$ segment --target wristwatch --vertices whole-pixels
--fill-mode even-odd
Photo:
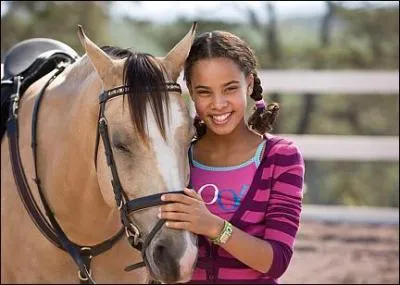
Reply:
[[[225,220],[224,222],[224,226],[222,230],[218,236],[214,239],[211,239],[211,241],[215,244],[219,245],[224,244],[228,241],[232,234],[233,229],[232,224]]]

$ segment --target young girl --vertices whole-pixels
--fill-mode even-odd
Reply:
[[[263,100],[261,83],[256,71],[256,58],[250,47],[242,40],[233,34],[222,31],[216,31],[199,35],[194,42],[185,65],[185,79],[197,112],[195,120],[196,134],[194,142],[191,146],[189,152],[191,163],[191,185],[194,190],[184,189],[188,196],[174,193],[162,195],[164,200],[174,202],[161,207],[159,217],[166,219],[168,227],[188,230],[199,235],[199,253],[197,265],[191,283],[278,283],[278,279],[286,270],[292,257],[295,238],[298,230],[302,203],[302,194],[304,174],[304,162],[297,146],[289,140],[268,134],[280,108],[277,104],[266,105]],[[244,118],[248,95],[256,102],[254,113],[250,117],[247,125]]]

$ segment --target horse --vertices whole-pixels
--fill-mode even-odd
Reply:
[[[99,47],[86,35],[82,27],[78,25],[78,36],[86,53],[68,62],[58,61],[56,68],[30,84],[21,94],[16,93],[12,96],[7,128],[1,143],[1,283],[147,283],[151,282],[180,283],[190,280],[198,255],[197,236],[187,231],[170,229],[164,226],[165,221],[157,217],[163,192],[180,191],[189,184],[189,165],[187,151],[194,133],[190,113],[181,95],[180,86],[176,83],[195,36],[196,28],[195,22],[187,34],[163,57],[112,46]]]

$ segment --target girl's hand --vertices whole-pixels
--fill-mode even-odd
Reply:
[[[161,206],[158,217],[167,220],[166,225],[167,227],[177,229],[187,230],[196,234],[203,235],[211,239],[216,238],[219,234],[223,227],[224,223],[223,219],[211,213],[207,208],[200,195],[193,190],[186,188],[184,190],[188,196],[181,194],[165,194],[160,198],[164,201],[170,201],[171,203]]]

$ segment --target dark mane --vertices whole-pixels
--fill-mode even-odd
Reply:
[[[128,99],[129,109],[133,124],[142,138],[147,142],[147,136],[145,130],[147,126],[146,117],[146,107],[148,103],[151,107],[158,127],[164,139],[166,139],[166,134],[164,118],[164,103],[168,114],[169,110],[169,103],[165,80],[161,66],[157,66],[155,58],[149,54],[137,52],[130,49],[125,49],[109,46],[105,46],[101,49],[114,58],[127,58],[124,65],[123,79],[124,85],[129,87]]]

